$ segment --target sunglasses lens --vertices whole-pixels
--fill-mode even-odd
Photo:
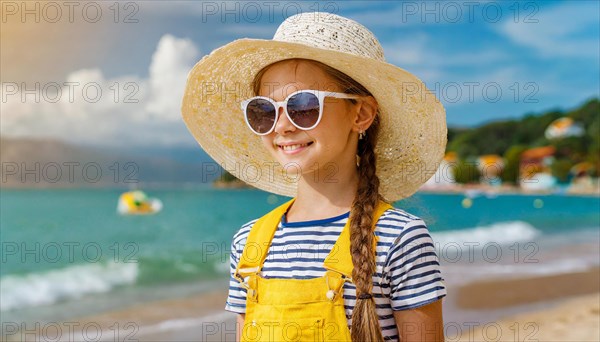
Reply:
[[[248,122],[251,127],[255,132],[259,134],[263,134],[269,131],[273,127],[275,119],[275,108],[272,103],[264,99],[254,99],[247,104],[246,110],[246,114]]]
[[[287,111],[292,121],[298,126],[304,128],[311,128],[316,124],[319,118],[320,108],[318,97],[314,94],[301,92],[292,96],[289,100],[287,106]]]

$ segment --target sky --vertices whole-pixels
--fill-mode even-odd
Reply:
[[[300,12],[325,11],[348,17],[364,25],[373,32],[383,46],[386,61],[414,73],[440,98],[446,110],[448,127],[471,127],[492,121],[518,118],[529,113],[575,108],[591,98],[600,97],[600,6],[598,1],[386,1],[378,2],[356,1],[180,1],[74,1],[60,2],[2,0],[0,4],[0,77],[1,87],[0,134],[4,137],[58,138],[76,144],[107,146],[198,146],[181,120],[180,107],[187,73],[197,61],[212,50],[239,38],[271,39],[279,24],[287,17]]]

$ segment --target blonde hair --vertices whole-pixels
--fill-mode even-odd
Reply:
[[[350,213],[350,250],[354,267],[352,274],[352,280],[356,287],[357,300],[352,314],[351,337],[353,341],[383,341],[381,329],[379,325],[375,302],[371,292],[373,285],[372,277],[376,270],[375,252],[372,247],[374,236],[372,229],[374,212],[379,200],[386,201],[379,192],[380,181],[376,174],[376,157],[374,150],[376,145],[379,128],[379,115],[377,115],[371,126],[367,129],[365,137],[358,142],[357,154],[360,158],[360,163],[358,169],[359,179],[357,192]],[[302,59],[296,59],[310,62],[319,67],[339,85],[344,93],[373,96],[366,88],[349,76],[336,69],[317,61]],[[278,62],[264,68],[257,73],[252,83],[252,88],[255,94],[259,94],[262,77],[267,69]],[[368,298],[358,299],[362,296]]]

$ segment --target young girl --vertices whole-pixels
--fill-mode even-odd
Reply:
[[[446,141],[445,113],[439,102],[414,75],[385,62],[381,45],[369,30],[352,20],[328,13],[302,13],[288,18],[281,24],[272,40],[241,39],[221,47],[202,59],[189,74],[182,110],[186,124],[205,151],[235,176],[260,189],[293,198],[261,218],[244,224],[233,238],[231,250],[231,275],[226,310],[238,313],[238,339],[244,341],[426,341],[443,341],[442,308],[441,299],[446,293],[433,243],[425,223],[417,217],[390,205],[394,201],[410,196],[435,172],[444,153]]]

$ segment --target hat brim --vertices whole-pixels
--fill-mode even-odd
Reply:
[[[427,90],[423,82],[414,75],[392,64],[350,54],[317,48],[295,43],[253,39],[239,39],[215,50],[201,59],[189,73],[182,106],[183,119],[187,127],[203,149],[225,169],[238,178],[255,187],[276,194],[292,197],[296,196],[297,178],[289,176],[285,169],[291,167],[279,165],[264,147],[260,137],[252,133],[247,127],[240,106],[241,101],[254,95],[250,85],[256,73],[266,66],[285,59],[298,58],[315,60],[328,65],[350,76],[368,89],[378,102],[380,111],[380,130],[375,151],[377,158],[377,174],[380,180],[380,192],[387,200],[394,201],[410,196],[435,173],[444,155],[447,139],[447,130],[444,108],[434,94]]]

